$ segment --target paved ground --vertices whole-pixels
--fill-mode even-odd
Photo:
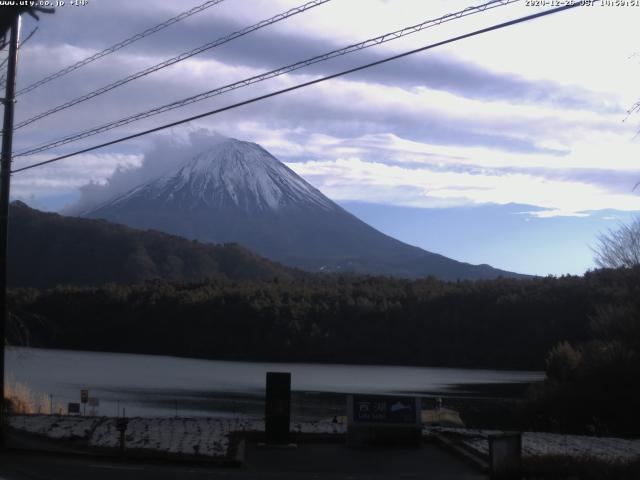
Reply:
[[[339,444],[306,444],[294,449],[263,449],[251,444],[246,447],[246,466],[239,468],[227,468],[154,462],[129,462],[95,458],[37,453],[9,452],[0,453],[0,480],[100,480],[115,479],[119,480],[220,479],[312,479],[316,478],[342,480],[387,479],[479,480],[486,478],[435,445],[424,445],[419,448],[406,450],[394,449],[351,450]]]
[[[342,444],[303,444],[294,449],[282,449],[262,448],[255,445],[248,445],[246,451],[247,470],[268,473],[284,473],[301,478],[372,479],[427,479],[478,480],[487,478],[435,444],[424,444],[415,448],[373,448],[359,449],[347,448]]]

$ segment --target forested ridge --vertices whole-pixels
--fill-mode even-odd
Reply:
[[[10,209],[8,274],[10,286],[47,288],[63,285],[96,286],[110,282],[121,283],[134,283],[157,279],[172,281],[200,281],[208,279],[224,278],[236,280],[251,279],[294,278],[304,274],[264,258],[237,244],[206,244],[151,230],[143,231],[104,221],[62,216],[54,213],[39,212],[20,202],[13,202]]]
[[[502,279],[482,281],[444,282],[430,278],[413,281],[383,277],[327,276],[306,277],[295,280],[235,281],[221,279],[195,283],[150,282],[136,285],[109,285],[101,287],[59,287],[51,290],[15,289],[10,292],[10,307],[13,324],[11,342],[18,343],[28,340],[32,346],[73,349],[164,354],[218,359],[392,364],[527,369],[544,369],[548,351],[560,341],[585,342],[592,338],[591,320],[600,308],[637,302],[640,297],[640,268],[588,272],[583,277],[569,276],[532,279]]]

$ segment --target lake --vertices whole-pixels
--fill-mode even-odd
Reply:
[[[457,395],[482,391],[479,387],[497,384],[511,385],[541,381],[544,377],[544,372],[422,367],[217,361],[162,356],[6,347],[7,383],[26,385],[33,393],[34,401],[43,413],[49,413],[51,401],[54,411],[66,410],[68,402],[80,402],[80,389],[88,389],[90,397],[99,399],[99,407],[87,407],[87,414],[115,415],[124,408],[127,416],[262,416],[266,371],[283,371],[292,373],[292,417],[300,419],[316,418],[341,413],[344,409],[344,395],[350,393],[399,394],[419,395],[423,397]]]

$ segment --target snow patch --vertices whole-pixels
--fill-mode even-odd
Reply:
[[[84,438],[88,436],[96,427],[102,419],[94,417],[79,417],[48,415],[20,415],[10,417],[10,425],[14,428],[32,433],[41,434],[53,439],[61,439]]]
[[[255,419],[198,417],[199,418],[137,417],[129,420],[126,432],[126,448],[130,450],[148,450],[174,454],[199,455],[210,457],[225,457],[229,455],[230,435],[234,433],[264,431],[264,421]],[[581,459],[590,458],[614,462],[636,460],[640,457],[640,440],[634,440],[606,437],[594,437],[535,432],[523,432],[523,457],[564,456]],[[10,417],[9,422],[12,428],[54,439],[84,439],[89,447],[104,448],[119,448],[120,437],[115,418],[47,415],[16,415]],[[425,437],[438,433],[455,435],[464,445],[482,455],[488,456],[489,451],[488,436],[500,431],[451,428],[439,428],[427,427],[422,430]],[[292,422],[290,429],[294,433],[345,435],[347,425],[329,420],[319,420],[308,422]]]
[[[261,432],[265,429],[263,420],[200,417],[196,418],[160,418],[136,417],[129,420],[125,434],[126,450],[148,450],[172,454],[199,455],[210,457],[228,457],[231,434],[241,432]],[[42,435],[52,439],[69,439],[73,438],[85,440],[90,448],[120,448],[120,432],[116,429],[116,418],[45,415],[15,415],[8,419],[12,428],[30,433]],[[345,425],[326,421],[291,423],[291,431],[295,433],[344,434],[346,430]]]
[[[522,454],[524,458],[531,457],[562,456],[580,459],[590,458],[600,460],[616,462],[637,460],[640,456],[640,440],[615,438],[611,437],[596,437],[538,432],[523,432],[522,437]],[[498,431],[445,428],[425,430],[430,432],[450,433],[462,438],[461,443],[480,454],[485,456],[489,456],[489,444],[488,439],[489,435],[502,433]]]

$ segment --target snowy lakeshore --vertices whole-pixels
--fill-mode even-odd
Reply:
[[[196,457],[203,459],[220,460],[228,459],[233,455],[231,435],[252,432],[264,432],[264,420],[196,417],[196,418],[138,417],[128,419],[125,435],[126,451],[130,453],[156,453],[162,455]],[[10,418],[9,424],[15,432],[25,433],[52,440],[58,440],[62,446],[73,441],[75,445],[81,444],[90,451],[112,451],[120,448],[120,433],[117,428],[117,419],[109,417],[91,417],[48,415],[15,415]],[[345,425],[326,421],[291,423],[291,432],[301,434],[319,434],[342,435],[346,432]]]
[[[260,420],[201,417],[193,418],[157,418],[138,417],[128,419],[125,435],[126,451],[132,454],[141,453],[209,460],[228,460],[235,454],[233,440],[249,432],[264,432],[264,421]],[[10,425],[15,432],[45,439],[64,445],[71,443],[83,445],[89,452],[116,451],[120,448],[120,433],[117,428],[117,418],[47,415],[15,415],[10,418]],[[548,456],[558,456],[576,459],[595,459],[610,462],[621,462],[636,461],[640,459],[640,440],[635,440],[605,437],[594,437],[536,432],[523,432],[523,458],[544,458]],[[488,456],[488,436],[500,431],[449,428],[425,427],[422,432],[425,440],[443,435],[484,457]],[[346,433],[346,425],[328,420],[291,423],[291,432],[295,434],[342,436]]]
[[[611,437],[598,437],[540,432],[522,432],[522,455],[524,459],[551,457],[564,457],[583,460],[590,459],[611,462],[628,462],[640,460],[640,439],[626,439]],[[422,435],[437,434],[444,435],[477,454],[487,458],[489,454],[489,436],[502,433],[502,431],[494,430],[483,430],[459,428],[425,428]]]

